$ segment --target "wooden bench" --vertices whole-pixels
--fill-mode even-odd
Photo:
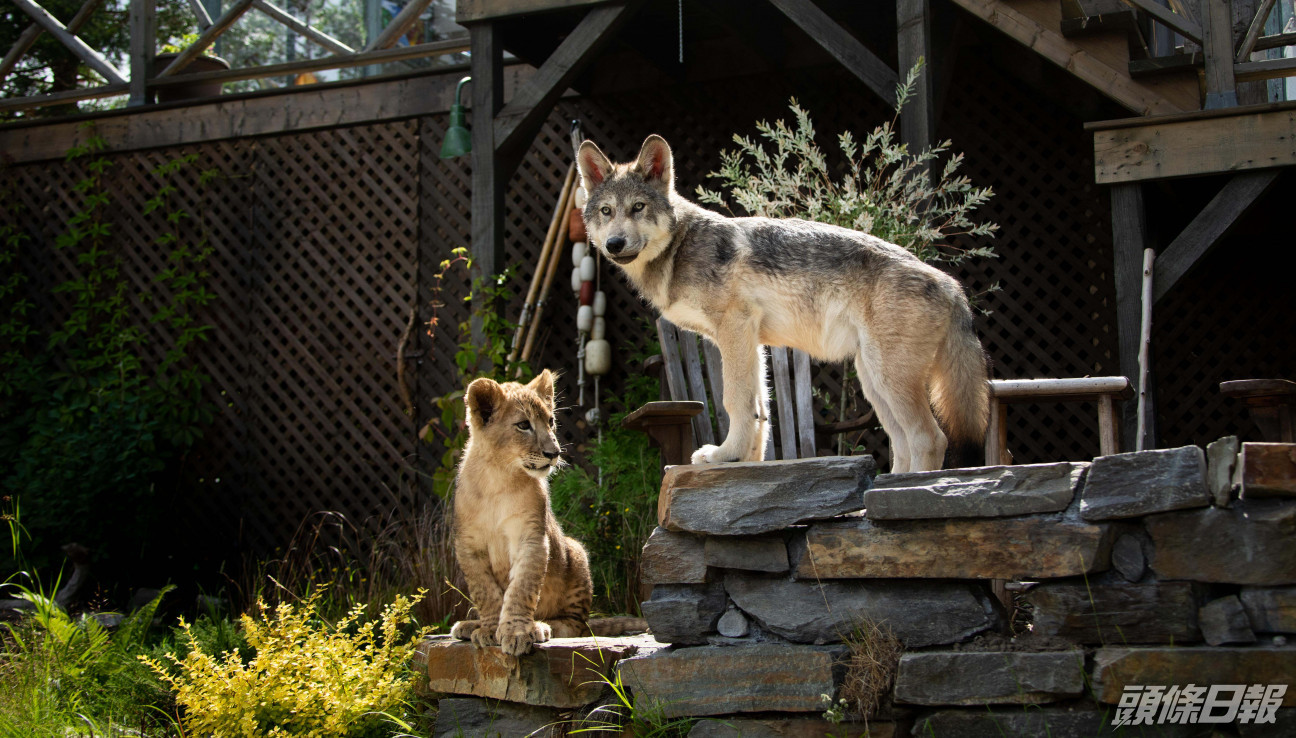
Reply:
[[[985,449],[986,466],[1012,464],[1012,457],[1007,446],[1007,409],[1010,404],[1050,402],[1080,402],[1093,401],[1097,403],[1100,455],[1111,455],[1120,452],[1119,423],[1116,414],[1116,401],[1130,399],[1134,393],[1128,378],[1122,376],[1044,379],[991,380],[990,416]]]
[[[1293,409],[1296,405],[1296,382],[1282,379],[1247,379],[1226,381],[1220,384],[1220,391],[1224,396],[1242,400],[1265,441],[1288,443],[1296,442],[1293,431]]]

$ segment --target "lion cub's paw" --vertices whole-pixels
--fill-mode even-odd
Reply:
[[[484,648],[499,645],[496,636],[496,627],[494,623],[479,621],[461,621],[461,624],[470,625],[471,631],[466,628],[459,630],[464,635],[456,635],[455,629],[451,631],[452,636],[469,639],[476,648]]]
[[[703,446],[693,453],[691,459],[691,463],[696,464],[719,463],[738,461],[738,457],[733,457],[723,452],[721,447],[709,444]]]
[[[506,654],[512,656],[519,656],[524,655],[530,651],[533,644],[547,642],[551,637],[551,629],[549,625],[543,622],[533,621],[522,621],[510,623],[501,624],[496,634],[501,650]]]
[[[454,623],[450,631],[451,637],[460,640],[469,640],[474,632],[480,628],[481,624],[481,620],[465,620]]]

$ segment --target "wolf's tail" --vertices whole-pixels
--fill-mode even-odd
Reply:
[[[620,616],[616,617],[597,618],[587,621],[592,635],[602,637],[608,637],[645,632],[648,628],[647,621],[641,618]]]
[[[938,352],[931,390],[931,401],[939,422],[949,439],[945,467],[950,468],[981,465],[989,414],[988,360],[975,333],[971,311],[965,302],[957,306],[943,345]]]

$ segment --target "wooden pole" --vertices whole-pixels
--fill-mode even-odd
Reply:
[[[0,63],[0,81],[4,80],[16,65],[21,58],[35,42],[43,31],[41,25],[33,22],[19,37]],[[72,34],[77,34],[82,26],[88,21],[92,13],[101,5],[103,0],[87,0],[78,12],[67,25],[67,31]]]
[[[545,307],[561,258],[551,258],[547,269],[543,286],[537,303],[520,357],[521,361],[527,361],[530,357],[534,348]],[[554,245],[554,252],[558,255],[562,254],[568,241],[569,231],[564,225],[560,229]],[[571,188],[571,196],[563,204],[564,213],[569,212],[572,207],[572,202],[575,188]]]
[[[100,74],[111,84],[127,83],[126,77],[100,53],[89,46],[41,6],[31,0],[11,0],[47,32],[59,40],[83,62]]]
[[[397,15],[387,27],[364,50],[369,51],[378,50],[388,48],[396,44],[409,28],[418,21],[419,17],[432,0],[411,0]]]
[[[156,47],[156,0],[131,0],[129,12],[130,28],[130,93],[128,105],[133,106],[143,105],[152,102],[147,83],[155,61]]]
[[[284,10],[265,0],[253,0],[253,7],[295,32],[322,47],[337,54],[352,54],[356,51],[337,39],[302,22]]]
[[[558,235],[558,227],[567,223],[567,212],[563,209],[570,195],[575,178],[576,166],[572,164],[567,174],[537,262],[536,270],[531,281],[508,358],[509,362],[515,361],[521,349],[529,318],[548,265],[551,253],[553,259],[561,260],[562,256],[553,247]]]
[[[167,67],[158,73],[157,79],[166,78],[179,72],[214,43],[217,38],[227,30],[245,13],[251,8],[253,0],[237,0],[237,2],[197,38],[194,43],[181,52]]]
[[[1151,355],[1150,350],[1152,322],[1152,312],[1154,301],[1153,290],[1155,253],[1154,249],[1146,248],[1143,254],[1143,269],[1141,302],[1142,308],[1138,360],[1139,382],[1136,437],[1136,451],[1146,450],[1148,444],[1148,419],[1154,409],[1149,389]]]

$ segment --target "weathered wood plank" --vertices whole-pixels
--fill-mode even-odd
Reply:
[[[26,28],[7,52],[0,64],[0,81],[4,80],[22,57],[26,53],[39,37],[43,30],[42,25],[34,22]],[[81,27],[87,22],[94,11],[102,4],[103,0],[86,0],[78,12],[69,22],[66,27],[68,32],[74,35],[78,33]]]
[[[714,400],[715,411],[720,437],[727,436],[729,428],[729,418],[723,404],[724,389],[723,380],[722,361],[718,347],[709,340],[703,337],[702,341],[708,379],[711,389],[711,396]]]
[[[791,350],[794,374],[793,381],[797,412],[796,431],[800,459],[814,458],[816,454],[813,399],[811,390],[812,372],[809,354],[796,348]]]
[[[1274,4],[1274,0],[1260,0],[1248,29],[1238,49],[1235,59],[1237,63],[1249,61],[1250,56],[1263,29],[1267,18]]]
[[[663,366],[666,374],[667,384],[671,399],[675,401],[682,401],[696,399],[689,396],[687,383],[685,379],[682,367],[682,358],[679,345],[678,330],[676,326],[663,317],[659,317],[656,322],[657,330],[663,358]]]
[[[911,151],[923,151],[934,144],[934,113],[930,41],[930,12],[928,0],[898,0],[896,5],[898,73],[902,78],[917,64],[922,62],[912,94],[901,114],[901,139]]]
[[[1290,77],[1296,74],[1296,58],[1273,59],[1240,63],[1234,65],[1234,72],[1239,82],[1251,82],[1276,78]]]
[[[1244,171],[1296,164],[1296,112],[1290,105],[1270,106],[1263,110],[1234,115],[1196,116],[1139,126],[1095,130],[1095,180],[1105,185],[1178,177]]]
[[[1147,243],[1145,215],[1141,185],[1127,184],[1111,188],[1111,197],[1115,283],[1117,304],[1119,363],[1122,374],[1134,385],[1138,376],[1138,360],[1141,313],[1141,277],[1142,255]],[[1136,416],[1126,408],[1123,436],[1128,439],[1136,438]],[[1148,443],[1155,435],[1154,420],[1145,431],[1143,448],[1155,447],[1155,443]]]
[[[1060,10],[1057,2],[1005,3],[994,0],[952,0],[955,4],[1003,32],[1093,87],[1103,94],[1140,115],[1165,114],[1191,109],[1186,101],[1175,103],[1150,85],[1130,78],[1127,67],[1128,58],[1119,64],[1112,60],[1099,58],[1087,48],[1065,38],[1059,32]],[[1057,22],[1050,24],[1042,23],[1026,14],[1033,10],[1050,13]]]
[[[1131,384],[1125,376],[1105,377],[1052,378],[1011,380],[991,380],[991,391],[995,397],[1004,402],[1050,400],[1064,401],[1069,398],[1092,399],[1101,395],[1113,395],[1119,397],[1129,397],[1131,390]]]
[[[497,150],[506,152],[519,147],[533,135],[537,126],[549,113],[553,103],[566,89],[571,81],[610,39],[613,34],[637,9],[642,0],[628,0],[624,4],[593,8],[541,66],[529,84],[523,89],[495,116],[494,141]]]
[[[1186,16],[1175,13],[1151,0],[1124,0],[1128,3],[1135,6],[1168,27],[1191,40],[1202,43],[1204,33],[1203,28],[1192,19]]]
[[[455,6],[457,24],[465,24],[489,19],[572,8],[605,3],[609,0],[458,0]]]
[[[253,0],[253,7],[283,25],[320,46],[338,54],[349,54],[356,53],[354,49],[337,39],[301,21],[277,6],[265,0]]]
[[[12,0],[16,5],[27,14],[48,33],[56,38],[83,62],[100,74],[111,84],[119,84],[127,81],[124,75],[99,52],[88,45],[42,7],[31,0]]]
[[[711,404],[707,397],[698,348],[698,336],[691,332],[681,330],[679,335],[682,360],[691,399],[703,402],[704,412],[694,418],[695,437],[699,445],[714,444],[715,440],[708,409]]]
[[[155,60],[156,48],[156,0],[130,0],[129,17],[131,39],[129,55],[130,63],[130,92],[129,105],[136,106],[150,102],[149,92],[147,82]]]
[[[1205,57],[1205,73],[1204,78],[1206,90],[1205,108],[1210,109],[1236,106],[1238,102],[1234,72],[1232,22],[1230,5],[1226,2],[1207,2],[1203,15],[1203,26],[1201,40]]]
[[[786,348],[779,346],[769,347],[777,408],[777,426],[779,430],[782,459],[788,460],[797,459],[794,403],[789,378],[789,366]]]
[[[195,15],[197,19],[200,32],[204,31],[212,25],[213,21],[207,9],[201,0],[188,0],[188,4]]]
[[[853,36],[838,24],[811,0],[771,0],[772,4],[865,84],[873,92],[890,105],[895,103],[896,72],[878,58]]]
[[[1154,300],[1159,301],[1168,294],[1177,283],[1257,202],[1280,175],[1277,169],[1235,175],[1208,204],[1157,258],[1154,281]]]
[[[497,114],[503,105],[502,48],[497,30],[491,22],[470,27],[472,80],[471,87],[472,106],[477,123],[471,127],[472,162],[471,249],[477,274],[495,274],[504,266],[504,198],[509,170],[505,168],[505,159],[497,154],[495,128],[487,123]],[[475,341],[479,338],[480,320],[473,320],[473,336]]]
[[[1296,443],[1244,443],[1242,448],[1239,464],[1242,490],[1241,494],[1244,499],[1263,497],[1296,497]]]

